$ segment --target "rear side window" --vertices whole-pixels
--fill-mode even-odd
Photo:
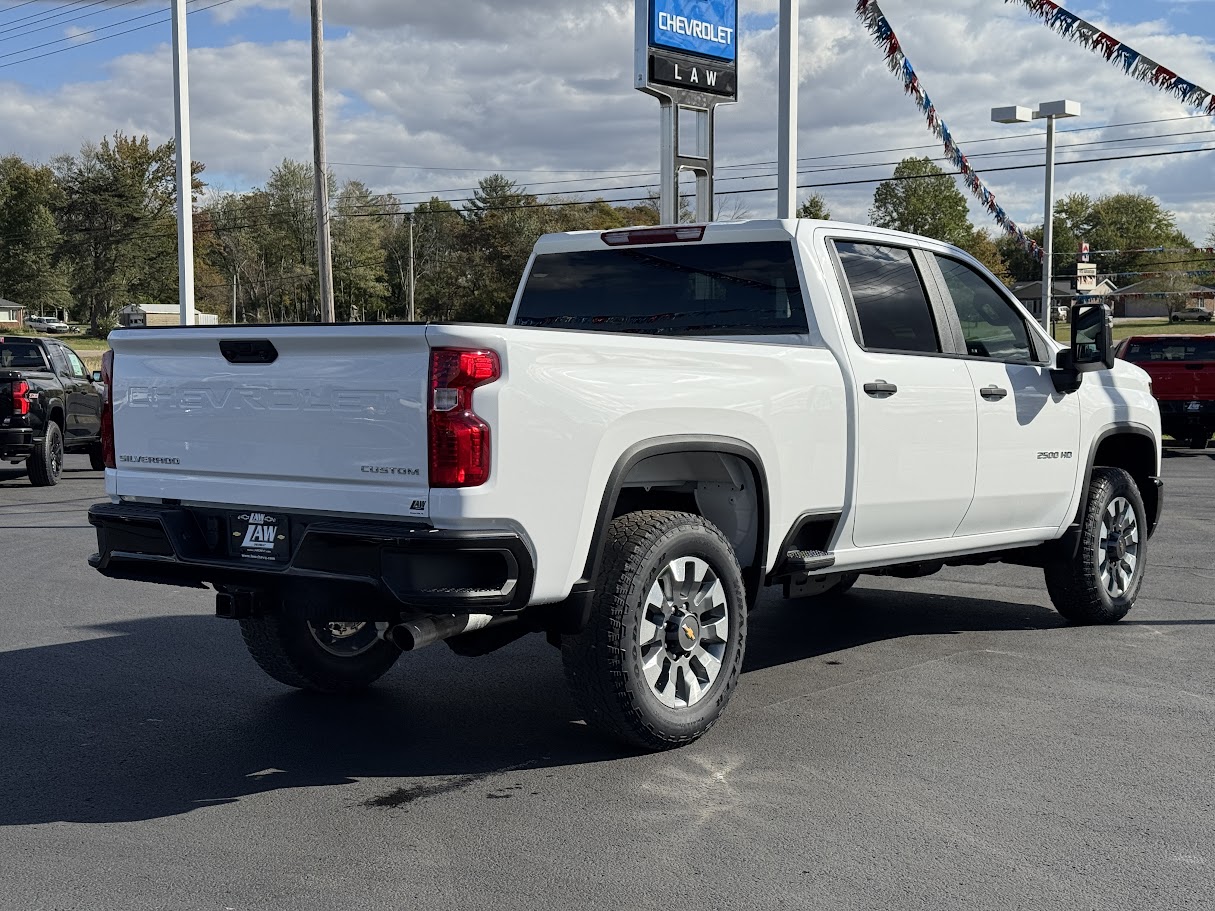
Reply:
[[[46,371],[46,364],[40,349],[38,345],[28,342],[15,342],[5,341],[0,344],[0,368],[23,369]]]
[[[849,285],[856,310],[864,348],[871,349],[923,353],[938,353],[942,351],[936,326],[924,288],[910,252],[902,248],[838,241],[835,246]]]
[[[71,369],[65,356],[62,349],[58,345],[50,344],[47,348],[51,360],[55,370],[58,374],[64,377],[68,377],[72,376]]]
[[[1134,339],[1128,343],[1122,358],[1133,362],[1211,361],[1215,361],[1215,338],[1166,338],[1152,339]]]
[[[807,321],[791,242],[766,242],[738,244],[693,244],[545,254],[536,258],[524,289],[515,321],[516,325],[643,334],[682,335],[763,335],[808,333]]]

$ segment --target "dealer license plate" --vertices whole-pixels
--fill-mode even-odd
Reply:
[[[1197,401],[1188,402],[1186,408],[1187,412],[1197,412],[1201,411],[1202,403]]]
[[[247,511],[233,515],[229,521],[231,553],[244,559],[266,562],[285,562],[290,556],[288,520],[286,516],[254,511]]]

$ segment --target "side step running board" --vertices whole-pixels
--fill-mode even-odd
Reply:
[[[831,567],[835,562],[835,556],[829,552],[813,550],[793,550],[786,553],[785,559],[774,575],[788,575],[802,573],[814,572]]]

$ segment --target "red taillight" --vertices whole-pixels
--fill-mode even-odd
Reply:
[[[490,427],[472,409],[473,389],[501,378],[499,357],[494,351],[438,348],[431,351],[429,418],[429,483],[431,487],[446,488],[479,486],[488,480],[491,466]]]
[[[103,386],[104,385],[100,432],[102,453],[104,463],[107,468],[116,468],[116,462],[114,432],[112,391],[113,387],[113,365],[114,355],[112,350],[108,350],[103,354],[101,369]]]
[[[12,407],[12,412],[14,416],[25,416],[29,414],[30,410],[30,404],[28,396],[30,389],[28,382],[24,380],[14,380],[11,385]]]

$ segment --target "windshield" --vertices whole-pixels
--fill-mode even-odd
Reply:
[[[1215,337],[1162,337],[1164,338],[1139,339],[1131,340],[1122,356],[1125,360],[1137,363],[1150,362],[1201,361],[1215,360]]]
[[[807,334],[808,328],[792,247],[790,242],[699,244],[546,254],[537,257],[530,272],[515,321],[515,325],[647,334],[688,335]]]

